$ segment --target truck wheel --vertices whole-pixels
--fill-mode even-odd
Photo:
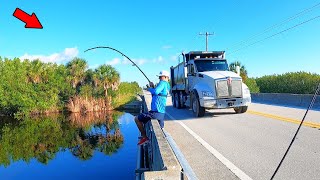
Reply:
[[[248,107],[249,106],[241,106],[239,107],[235,107],[234,110],[237,114],[240,113],[245,113],[247,111]]]
[[[242,110],[241,113],[245,113],[248,109],[248,106],[242,106]]]
[[[176,106],[174,106],[178,109],[182,108],[181,107],[179,95],[179,93],[175,93],[174,96],[175,101],[174,99],[175,103]]]
[[[179,94],[180,107],[183,108],[185,108],[183,97],[184,99],[184,96],[182,90]]]
[[[200,104],[198,96],[195,94],[193,94],[192,103],[192,108],[193,114],[197,117],[203,117],[205,113],[205,108],[200,106]]]
[[[172,96],[172,103],[173,107],[176,107],[176,104],[175,101],[176,103],[175,98],[175,94],[177,93],[173,93]]]

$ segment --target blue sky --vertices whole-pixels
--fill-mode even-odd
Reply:
[[[199,32],[214,32],[214,36],[209,37],[209,50],[226,50],[226,57],[229,63],[237,60],[246,66],[250,77],[259,77],[264,75],[277,74],[295,71],[305,71],[320,74],[320,17],[314,20],[283,33],[251,46],[246,46],[300,23],[320,15],[320,5],[311,11],[300,16],[289,22],[283,24],[262,35],[252,38],[253,35],[258,34],[270,27],[281,22],[298,13],[319,3],[314,0],[242,0],[196,0],[173,1],[165,0],[160,1],[134,0],[93,0],[89,1],[71,0],[40,1],[32,0],[25,1],[17,0],[0,0],[0,56],[4,57],[39,58],[46,62],[64,63],[76,56],[86,59],[90,67],[94,68],[104,63],[111,64],[120,72],[122,81],[138,81],[140,85],[144,85],[148,82],[139,71],[114,51],[102,49],[85,53],[82,51],[95,46],[110,46],[121,51],[134,60],[152,81],[157,81],[156,74],[163,69],[167,70],[178,63],[177,55],[183,51],[205,50],[205,36],[198,36]],[[11,15],[17,7],[30,14],[35,12],[45,29],[41,30],[25,29],[23,23]]]

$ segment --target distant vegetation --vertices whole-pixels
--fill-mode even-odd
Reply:
[[[38,60],[31,61],[29,60],[20,60],[19,58],[9,59],[0,57],[0,114],[13,115],[39,114],[51,112],[59,112],[65,110],[73,112],[95,110],[109,110],[130,101],[141,90],[137,82],[126,83],[128,82],[120,83],[120,75],[115,68],[109,65],[102,65],[93,70],[88,68],[87,62],[83,59],[75,58],[65,65],[60,65],[53,63],[44,63]]]
[[[260,92],[260,88],[257,84],[255,79],[253,78],[247,78],[245,82],[244,82],[248,87],[251,93],[258,93]]]
[[[304,72],[290,72],[282,74],[267,75],[262,77],[256,78],[248,78],[248,72],[244,65],[242,65],[239,61],[235,61],[237,62],[230,63],[229,68],[231,71],[236,72],[236,66],[240,66],[240,76],[242,77],[243,81],[249,88],[251,93],[281,93],[304,94],[311,94],[315,93],[316,88],[320,81],[320,76],[319,74]]]
[[[320,81],[320,75],[318,74],[314,74],[306,72],[289,72],[291,73],[287,73],[278,75],[271,75],[265,76],[258,78],[255,79],[261,93],[283,93],[304,94],[314,94],[318,84]]]

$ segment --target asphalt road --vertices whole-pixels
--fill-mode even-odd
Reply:
[[[173,108],[170,98],[168,98],[167,115],[164,129],[171,135],[193,170],[196,175],[199,179],[270,179],[292,139],[306,110],[286,107],[260,104],[253,103],[249,108],[248,112],[243,114],[235,114],[233,109],[217,110],[213,110],[207,111],[205,117],[196,118],[192,115],[192,111],[187,109],[177,109]],[[310,111],[306,118],[306,123],[301,129],[291,149],[274,179],[309,179],[320,179],[320,111]]]

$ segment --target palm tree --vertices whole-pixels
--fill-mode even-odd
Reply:
[[[85,77],[85,72],[88,66],[86,60],[79,58],[74,58],[72,61],[68,62],[66,66],[69,72],[68,71],[69,76],[69,80],[72,85],[73,88],[75,88],[79,85],[78,84],[83,82]]]
[[[37,59],[38,60],[35,60],[30,62],[27,60],[23,61],[27,63],[27,74],[29,81],[35,84],[40,83],[42,78],[41,79],[41,74],[44,73],[45,69],[44,71],[44,63]]]
[[[94,71],[92,69],[88,69],[85,73],[84,83],[89,85],[93,85],[94,84],[93,79]]]
[[[92,79],[94,88],[98,87],[98,86],[100,83],[99,74],[97,73],[97,69],[92,75]]]
[[[229,63],[229,67],[230,71],[236,72],[236,66],[239,66],[240,68],[240,75],[243,81],[245,82],[248,76],[247,75],[247,71],[245,66],[240,63],[242,62],[236,61],[234,62],[230,64]]]
[[[107,90],[111,88],[113,90],[117,90],[120,83],[120,76],[119,72],[117,72],[115,68],[110,65],[100,65],[96,70],[96,74],[94,77],[99,83],[99,84],[103,86],[106,99],[108,97],[108,93]]]

